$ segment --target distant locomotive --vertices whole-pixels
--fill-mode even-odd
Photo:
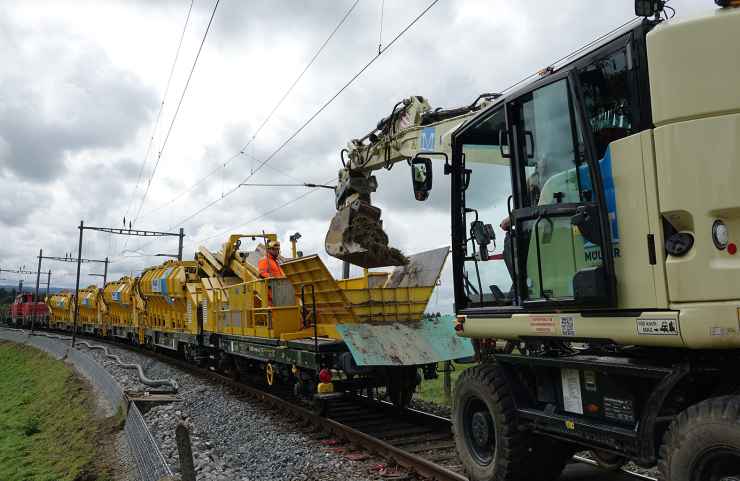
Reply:
[[[39,298],[37,305],[35,293],[29,292],[22,292],[16,296],[14,301],[6,310],[5,316],[7,324],[16,325],[20,326],[25,324],[30,325],[34,314],[34,305],[36,305],[36,322],[39,326],[48,324],[48,314],[46,304]]]

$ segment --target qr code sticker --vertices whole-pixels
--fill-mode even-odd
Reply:
[[[560,321],[561,331],[563,336],[576,336],[574,328],[574,321],[572,316],[560,316]]]

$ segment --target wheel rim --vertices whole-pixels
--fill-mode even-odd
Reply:
[[[595,450],[591,450],[590,453],[596,462],[602,467],[616,471],[618,470],[626,463],[627,459],[623,456],[605,451]]]
[[[272,386],[274,381],[274,373],[272,365],[269,362],[266,366],[266,375],[267,381],[270,386]]]
[[[694,463],[691,472],[691,481],[719,481],[725,477],[736,476],[740,471],[740,450],[729,446],[715,446],[703,452]]]
[[[466,401],[463,408],[463,423],[464,435],[468,450],[476,462],[481,465],[485,466],[491,463],[493,459],[495,451],[495,439],[496,435],[493,421],[493,417],[486,403],[478,395],[472,395]]]

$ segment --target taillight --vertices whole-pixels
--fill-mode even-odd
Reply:
[[[323,368],[319,373],[319,378],[320,382],[324,384],[328,384],[332,380],[333,376],[332,372],[327,368]]]

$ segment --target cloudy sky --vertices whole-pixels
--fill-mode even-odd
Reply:
[[[200,244],[215,252],[231,233],[277,233],[289,251],[288,235],[301,232],[300,251],[319,254],[337,276],[342,264],[324,254],[324,237],[335,209],[332,190],[300,187],[236,187],[241,183],[332,183],[341,164],[339,154],[349,139],[362,137],[403,98],[423,94],[435,108],[470,104],[480,93],[500,91],[633,18],[632,0],[595,0],[536,1],[472,0],[439,1],[322,111],[315,114],[376,56],[431,4],[433,0],[325,0],[219,1],[199,0],[185,0],[135,1],[35,0],[22,2],[0,1],[0,269],[36,269],[39,248],[48,256],[77,255],[78,225],[116,227],[133,220],[137,230],[186,231],[184,258],[189,260]],[[406,168],[377,173],[380,186],[372,201],[384,210],[383,219],[393,245],[409,254],[449,244],[449,185],[440,175],[429,202],[414,202]],[[109,280],[162,261],[153,254],[177,252],[176,238],[145,239],[85,231],[83,258],[111,260]],[[428,309],[452,313],[452,278],[449,264]],[[52,286],[74,287],[75,263],[44,261],[42,271],[52,270]],[[679,15],[716,7],[710,0],[671,0]],[[265,121],[346,15],[344,22],[272,116]],[[35,277],[1,273],[0,284],[35,283]],[[84,265],[83,274],[102,273],[102,266]],[[81,288],[101,279],[83,275]]]

